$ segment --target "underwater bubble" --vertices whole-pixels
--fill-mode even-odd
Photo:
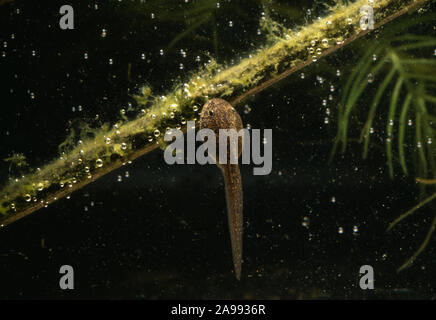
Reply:
[[[197,112],[199,108],[197,107],[199,106],[194,105],[193,107],[193,111],[196,112]]]
[[[3,43],[3,47],[6,48],[7,48],[7,43],[5,40]]]
[[[157,128],[153,133],[155,137],[159,137],[160,133],[160,132]]]
[[[372,83],[374,80],[374,75],[371,73],[369,73],[367,77],[367,79],[368,83]]]
[[[141,54],[141,59],[144,60],[145,60],[146,57],[144,53]]]
[[[347,24],[350,25],[352,24],[352,18],[347,18]]]
[[[126,171],[125,173],[125,177],[128,178],[130,177],[130,175],[129,171]]]
[[[110,57],[108,61],[111,66],[113,63],[113,59],[111,58]]]
[[[231,21],[229,21],[229,27],[233,27],[233,22]]]
[[[110,144],[111,142],[111,140],[108,136],[105,140],[106,144]]]
[[[323,40],[322,38],[322,44],[324,47],[328,47],[328,39],[324,38]]]
[[[320,76],[317,76],[316,78],[319,83],[322,84],[323,84],[324,80],[325,79]]]
[[[42,191],[44,188],[44,184],[41,182],[39,182],[37,186],[37,189],[38,191]]]
[[[99,158],[99,159],[96,160],[96,167],[100,168],[103,167],[103,160]]]
[[[155,18],[155,14],[153,13],[151,13],[150,17],[151,15],[151,19],[154,19]]]
[[[327,100],[323,99],[322,101],[322,105],[325,106],[327,105]]]
[[[121,142],[121,148],[122,150],[126,150],[127,148],[127,144],[123,142],[122,144]]]
[[[181,117],[181,123],[182,125],[186,124],[186,119],[183,117]]]
[[[317,48],[316,51],[318,55],[321,55],[322,53],[322,49],[321,48]]]
[[[394,122],[393,123],[393,119],[389,119],[389,125],[392,126],[393,126]]]
[[[106,29],[102,29],[101,32],[101,37],[104,38],[107,36],[107,30]]]
[[[117,180],[118,182],[122,182],[122,176],[120,175],[118,175]]]
[[[247,114],[251,112],[251,108],[247,105],[245,105],[244,108],[244,113]]]
[[[325,117],[324,122],[326,124],[330,123],[329,122],[329,121],[328,117]]]
[[[339,227],[338,229],[338,233],[341,234],[343,234],[344,230],[343,227]]]
[[[436,49],[434,49],[433,57],[434,56],[436,56]]]
[[[326,108],[326,114],[329,115],[330,115],[330,109],[328,108]]]
[[[336,71],[336,75],[339,77],[341,74],[341,72],[338,68]]]
[[[159,52],[161,56],[164,55],[164,50],[162,49],[160,49]]]
[[[300,76],[301,79],[304,79],[305,78],[305,74],[303,73],[301,73]]]
[[[26,202],[30,202],[31,200],[31,195],[30,194],[26,194],[25,196],[24,194],[24,199]]]
[[[359,230],[357,225],[353,226],[353,233],[358,233]]]
[[[408,125],[411,126],[412,126],[413,122],[410,118],[408,121]]]
[[[310,222],[310,220],[306,215],[303,219],[302,224],[303,227],[308,228],[309,228]]]
[[[375,54],[373,54],[372,59],[374,61],[378,60],[377,59],[377,55]]]
[[[218,8],[220,8],[220,3],[218,1],[216,4],[217,9]]]
[[[373,134],[374,133],[374,129],[372,126],[370,129],[370,134]]]
[[[152,142],[153,141],[153,137],[152,136],[148,136],[147,140],[150,142]]]
[[[333,92],[335,91],[335,89],[334,85],[331,85],[330,87],[330,91]]]
[[[184,67],[183,63],[180,63],[179,65],[179,69],[182,70],[184,69]]]
[[[246,126],[246,128],[250,130],[251,128],[251,124],[247,123]]]
[[[334,203],[336,202],[336,198],[334,196],[331,198],[331,202]]]
[[[427,140],[427,144],[432,144],[432,138],[428,138]]]
[[[36,56],[36,51],[34,50],[32,50],[31,54],[33,55],[31,56]]]

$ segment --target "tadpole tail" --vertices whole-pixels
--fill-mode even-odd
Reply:
[[[240,281],[242,260],[243,240],[243,198],[242,183],[240,171],[238,164],[226,164],[221,167],[224,176],[228,219],[231,242],[234,267],[236,278]]]

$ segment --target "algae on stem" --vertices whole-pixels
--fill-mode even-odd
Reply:
[[[184,127],[187,120],[194,120],[206,100],[215,97],[220,97],[230,101],[235,105],[252,95],[262,90],[352,41],[370,32],[370,30],[362,30],[360,24],[361,17],[360,8],[368,3],[367,0],[358,0],[345,6],[339,5],[334,6],[328,15],[296,30],[285,30],[270,43],[233,66],[228,67],[219,65],[213,60],[204,68],[192,74],[189,80],[185,83],[177,85],[165,96],[148,99],[151,95],[150,90],[145,90],[147,97],[143,97],[141,102],[146,103],[148,107],[137,119],[118,124],[110,128],[103,128],[95,133],[95,137],[85,139],[70,151],[41,168],[16,181],[11,182],[0,191],[0,225],[4,226],[25,216],[69,194],[128,162],[133,160],[163,144],[162,138],[167,128]],[[414,8],[429,1],[427,0],[378,0],[373,3],[375,27],[381,26]]]

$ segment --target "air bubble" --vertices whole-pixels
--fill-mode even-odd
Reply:
[[[103,160],[99,158],[99,159],[96,160],[96,167],[100,168],[103,167]]]
[[[310,220],[306,215],[303,219],[302,224],[303,227],[308,228],[309,228]]]

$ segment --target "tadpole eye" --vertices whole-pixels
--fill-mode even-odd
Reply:
[[[214,114],[214,113],[211,109],[209,112],[209,116],[213,116]]]

